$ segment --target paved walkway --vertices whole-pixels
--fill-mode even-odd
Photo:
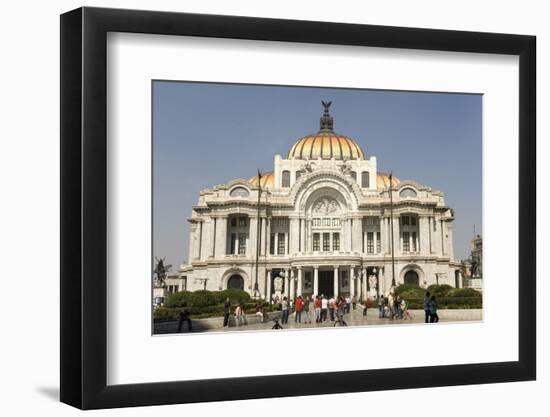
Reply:
[[[378,309],[368,309],[367,316],[363,316],[363,309],[358,307],[356,310],[352,310],[349,314],[344,314],[344,320],[348,326],[383,325],[399,325],[417,323],[424,323],[424,313],[420,311],[415,311],[411,312],[413,319],[401,320],[399,319],[391,320],[387,318],[382,319],[378,318]],[[334,327],[334,322],[330,320],[330,316],[327,321],[320,323],[306,323],[304,321],[304,314],[302,314],[302,323],[295,323],[294,318],[294,313],[288,318],[288,323],[282,325],[284,329],[324,328],[330,327]],[[271,329],[275,323],[271,322],[246,325],[221,329],[215,331],[240,331],[263,330]],[[314,318],[314,313],[310,313],[313,320]]]

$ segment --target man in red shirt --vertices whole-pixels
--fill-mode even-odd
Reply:
[[[316,296],[315,299],[314,303],[315,313],[316,322],[318,323],[321,322],[321,300],[319,296]]]
[[[295,309],[295,322],[300,323],[301,323],[301,316],[304,305],[304,301],[302,297],[303,296],[298,296],[295,301],[294,305]]]

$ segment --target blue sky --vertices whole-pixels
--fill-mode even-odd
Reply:
[[[197,202],[199,191],[236,178],[251,178],[257,170],[272,171],[274,154],[285,155],[298,138],[317,131],[322,110],[321,100],[332,101],[331,111],[335,131],[355,139],[367,156],[377,156],[378,170],[392,172],[401,180],[410,179],[444,192],[446,203],[455,210],[454,235],[455,255],[458,259],[467,257],[475,223],[477,232],[481,230],[482,208],[482,95],[347,89],[153,81],[153,148],[154,152],[153,217],[153,255],[163,257],[175,267],[187,259],[191,206]]]

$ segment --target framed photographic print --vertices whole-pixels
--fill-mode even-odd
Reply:
[[[145,11],[83,8],[61,15],[61,239],[61,401],[85,409],[533,380],[536,376],[535,217],[535,38],[530,36]],[[298,356],[293,346],[307,346]]]

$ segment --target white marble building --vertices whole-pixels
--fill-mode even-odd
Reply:
[[[397,284],[408,282],[425,286],[436,283],[460,286],[460,264],[453,261],[453,210],[445,204],[443,193],[410,180],[402,181],[391,177],[386,174],[378,171],[376,157],[367,158],[359,145],[352,139],[334,132],[332,119],[326,104],[318,132],[298,139],[285,157],[274,155],[274,170],[246,179],[236,179],[200,192],[198,202],[192,209],[188,261],[178,269],[189,290],[205,289],[218,290],[234,287],[244,289],[252,295],[268,299],[278,290],[289,296],[317,294],[334,295],[355,295],[363,299],[390,290],[393,275]],[[392,222],[394,259],[392,264]]]

